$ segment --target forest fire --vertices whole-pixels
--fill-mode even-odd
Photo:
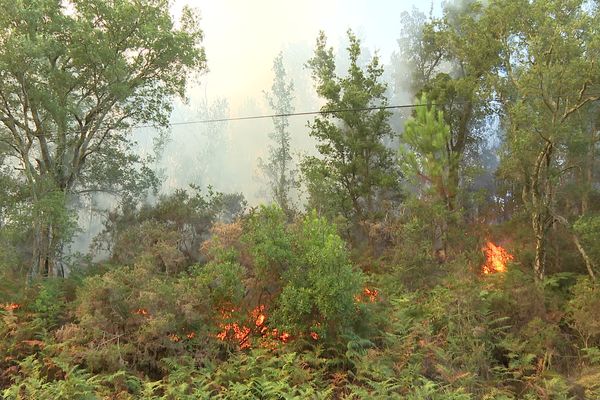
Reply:
[[[221,341],[230,341],[237,344],[240,349],[249,349],[252,345],[252,337],[260,340],[260,347],[275,349],[278,343],[288,343],[295,337],[303,337],[301,333],[296,335],[274,328],[268,326],[267,321],[268,317],[265,305],[259,305],[253,309],[249,314],[249,321],[245,324],[232,321],[234,313],[240,309],[232,308],[221,309],[220,313],[222,322],[218,324],[220,331],[216,334],[216,338]],[[379,301],[379,291],[365,287],[360,293],[355,296],[356,303],[374,303]],[[316,341],[320,339],[320,334],[314,331],[310,331],[307,336]],[[315,323],[318,328],[320,323]]]
[[[495,244],[490,241],[488,241],[483,249],[486,259],[485,263],[482,266],[482,270],[483,274],[503,273],[507,271],[507,262],[513,260],[514,258],[507,250],[500,246],[496,246]]]
[[[286,343],[291,339],[291,335],[287,332],[281,332],[276,328],[271,329],[265,324],[267,317],[264,304],[254,308],[250,314],[251,317],[254,322],[255,328],[253,329],[235,322],[222,324],[220,325],[221,331],[216,335],[217,339],[224,341],[228,338],[238,343],[240,349],[247,349],[251,347],[251,342],[250,338],[253,332],[260,338],[269,339]],[[231,313],[236,310],[231,310],[231,312],[221,311],[221,314],[224,320],[231,319]]]
[[[374,303],[378,301],[379,292],[375,289],[370,289],[366,286],[362,291],[362,292],[354,296],[354,298],[357,303],[366,302]]]
[[[11,303],[1,306],[0,307],[6,311],[13,311],[18,309],[21,308],[21,305],[16,303]]]
[[[139,308],[132,312],[134,314],[140,315],[146,317],[150,316],[149,315],[149,313],[146,309],[142,308]]]

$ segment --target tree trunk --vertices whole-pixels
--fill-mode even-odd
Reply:
[[[589,210],[590,193],[592,189],[594,177],[593,170],[594,172],[595,156],[596,146],[600,138],[600,137],[596,137],[597,133],[595,125],[592,128],[593,132],[592,133],[591,138],[586,156],[585,165],[585,169],[583,172],[583,192],[581,200],[581,214],[586,215]]]
[[[589,274],[592,281],[595,281],[595,276],[594,271],[593,264],[591,260],[587,254],[585,250],[581,244],[576,234],[572,233],[572,238],[577,248],[585,263],[588,274]]]
[[[546,256],[545,245],[545,237],[536,234],[535,249],[535,253],[534,270],[536,278],[540,281],[544,279],[545,273],[545,260]]]
[[[32,256],[32,275],[45,277],[54,276],[55,273],[54,268],[55,263],[53,251],[54,245],[54,230],[52,225],[41,222],[34,222],[34,236]]]
[[[564,226],[568,230],[575,245],[581,256],[584,261],[587,271],[591,279],[595,282],[594,265],[591,259],[587,254],[584,247],[581,244],[577,235],[572,228],[568,220],[562,216],[554,214],[555,220]]]
[[[434,239],[433,243],[434,257],[437,262],[441,264],[447,260],[447,239],[448,223],[447,216],[444,216],[441,221],[436,224],[434,231]]]
[[[545,275],[547,252],[546,253],[547,237],[547,233],[550,225],[548,223],[549,219],[547,213],[538,209],[534,209],[532,212],[532,226],[535,238],[535,249],[534,270],[536,279],[540,281],[544,279]]]

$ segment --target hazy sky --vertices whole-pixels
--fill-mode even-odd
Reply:
[[[312,53],[319,30],[325,31],[329,42],[338,51],[349,27],[357,34],[370,54],[378,51],[381,61],[386,65],[397,48],[397,40],[401,32],[401,13],[416,7],[425,12],[431,9],[431,1],[406,0],[402,1],[352,0],[174,0],[173,13],[177,18],[183,6],[187,4],[199,10],[209,71],[201,79],[199,85],[188,87],[189,105],[177,104],[171,122],[196,121],[207,119],[268,114],[272,112],[265,100],[263,91],[270,90],[273,81],[272,62],[281,50],[284,54],[284,65],[290,79],[294,81],[294,107],[297,112],[318,110],[320,101],[315,94],[309,72],[302,68]],[[228,122],[220,126],[210,123],[198,123],[174,126],[168,144],[164,150],[160,166],[164,171],[164,191],[187,187],[190,182],[204,187],[210,185],[221,192],[242,192],[253,206],[270,200],[267,190],[267,181],[259,166],[259,159],[267,160],[271,143],[269,133],[273,130],[271,118]],[[295,164],[306,154],[316,155],[315,141],[310,136],[307,124],[314,116],[290,117],[290,139]],[[136,139],[144,143],[146,153],[150,151],[152,130],[138,130]],[[220,115],[210,115],[200,111],[218,101],[228,105]],[[437,0],[435,12],[440,8]]]
[[[415,7],[427,12],[431,7],[431,1],[406,0],[303,0],[299,1],[273,0],[175,0],[174,11],[175,15],[186,4],[199,9],[202,17],[201,26],[205,35],[204,43],[210,72],[203,78],[201,88],[192,90],[191,97],[206,94],[208,98],[225,97],[230,103],[232,116],[238,112],[238,107],[251,98],[261,97],[262,90],[269,88],[272,81],[272,61],[279,51],[290,45],[304,43],[313,48],[319,30],[325,30],[331,45],[335,46],[348,28],[352,28],[364,41],[369,50],[378,50],[383,62],[387,64],[390,54],[396,49],[396,40],[400,32],[400,16],[402,11],[407,11]]]

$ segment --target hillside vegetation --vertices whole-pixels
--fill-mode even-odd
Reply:
[[[313,56],[305,62],[322,106],[304,130],[317,143],[316,155],[298,157],[292,145],[289,118],[294,111],[294,88],[281,55],[273,61],[274,81],[265,96],[274,113],[268,158],[259,161],[272,202],[250,207],[241,193],[224,193],[190,182],[189,188],[162,193],[155,155],[140,155],[130,134],[137,125],[153,125],[161,131],[155,147],[166,141],[173,102],[207,66],[197,11],[186,7],[175,22],[166,0],[0,0],[0,287],[0,397],[7,399],[514,399],[599,399],[600,395],[600,160],[600,12],[598,3],[579,0],[489,0],[446,4],[440,17],[405,13],[398,47],[387,75],[381,60],[365,51],[358,36],[348,30],[346,53],[335,52],[324,33],[317,36]],[[101,195],[111,197],[113,206],[102,214],[103,226],[87,253],[75,252],[70,245],[83,226],[78,217]],[[393,108],[407,92],[416,100],[409,107]]]

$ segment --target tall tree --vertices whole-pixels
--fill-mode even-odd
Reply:
[[[326,101],[321,109],[322,113],[310,125],[310,135],[319,141],[317,147],[322,157],[307,157],[302,164],[302,170],[306,178],[310,199],[310,205],[332,216],[341,215],[354,225],[375,217],[381,206],[380,199],[388,192],[395,189],[399,181],[399,174],[393,153],[384,143],[384,139],[394,135],[388,123],[390,112],[382,108],[388,104],[385,94],[386,86],[381,80],[383,69],[375,55],[365,67],[358,65],[361,52],[360,40],[349,30],[349,64],[346,76],[340,77],[336,74],[333,48],[328,48],[324,33],[320,33],[313,58],[308,62],[318,95]]]
[[[405,176],[412,179],[423,201],[429,197],[430,201],[432,219],[435,223],[433,251],[438,261],[445,261],[447,252],[447,235],[450,203],[452,199],[451,192],[451,172],[455,164],[456,153],[447,145],[452,131],[445,121],[443,112],[429,102],[427,96],[423,93],[414,110],[413,117],[407,120],[405,124],[400,152],[400,162],[405,172]],[[440,206],[444,212],[435,219],[436,205]]]
[[[563,210],[558,207],[557,195],[567,182],[568,172],[579,167],[577,157],[569,156],[569,149],[573,149],[582,129],[592,132],[591,143],[596,132],[581,120],[600,97],[594,87],[600,84],[600,67],[597,62],[600,55],[600,22],[597,8],[588,9],[586,0],[539,0],[531,2],[524,0],[499,0],[491,3],[487,11],[490,31],[502,41],[502,61],[495,88],[501,97],[506,135],[505,151],[502,161],[502,171],[505,176],[518,182],[522,192],[522,199],[530,219],[535,241],[535,253],[534,268],[537,278],[543,279],[546,273],[547,244],[550,229],[558,223],[566,227],[582,257],[590,275],[594,277],[593,266]]]
[[[64,209],[69,196],[86,191],[103,191],[120,192],[129,184],[143,183],[148,176],[131,149],[132,143],[127,134],[132,126],[140,122],[166,126],[171,108],[171,99],[176,95],[183,96],[187,77],[193,71],[205,69],[205,56],[200,44],[202,37],[195,14],[188,8],[184,8],[179,26],[175,26],[170,13],[168,0],[113,0],[73,0],[66,2],[59,0],[18,1],[0,0],[0,93],[0,140],[10,147],[12,157],[18,161],[22,178],[27,184],[34,210],[41,210],[33,219],[34,236],[32,271],[52,275],[61,234],[55,219],[47,217],[48,207],[38,207],[48,197],[54,199],[52,209]]]
[[[415,177],[419,183],[424,183],[426,187],[433,189],[441,202],[447,204],[450,200],[449,188],[450,170],[454,162],[452,158],[457,156],[446,146],[450,133],[450,127],[446,124],[443,113],[430,103],[426,95],[422,94],[421,99],[416,104],[413,117],[406,122],[402,138],[406,149],[401,149],[402,162],[407,171],[407,175]]]
[[[432,103],[437,104],[450,128],[450,134],[446,139],[447,151],[451,153],[446,191],[447,195],[446,207],[451,211],[460,207],[459,194],[468,165],[478,162],[467,157],[478,153],[477,149],[481,141],[480,132],[488,114],[489,96],[486,89],[486,78],[497,64],[499,43],[484,24],[483,16],[485,8],[481,2],[468,0],[457,5],[451,3],[446,5],[441,18],[428,18],[417,11],[404,15],[405,31],[399,42],[399,52],[395,55],[396,73],[396,91],[410,91],[410,97],[425,92]],[[397,98],[402,93],[396,93]]]
[[[273,63],[274,80],[270,92],[265,92],[265,96],[273,112],[279,116],[273,117],[274,131],[269,135],[272,142],[269,148],[269,156],[266,162],[259,160],[262,169],[269,179],[269,185],[272,196],[275,201],[288,216],[291,212],[290,191],[297,185],[296,178],[290,146],[290,140],[289,123],[287,115],[294,111],[293,100],[293,83],[287,80],[287,76],[283,61],[283,56],[281,52],[275,59]]]

